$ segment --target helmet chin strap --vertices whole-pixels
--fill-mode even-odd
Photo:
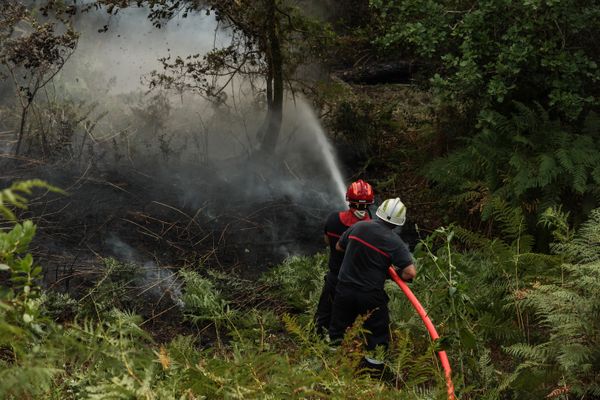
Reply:
[[[367,214],[367,210],[359,210],[353,209],[352,211],[355,216],[359,219],[363,219],[365,218]]]

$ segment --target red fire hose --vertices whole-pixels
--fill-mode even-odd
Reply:
[[[432,340],[438,340],[439,336],[433,324],[427,314],[427,313],[405,282],[399,277],[394,268],[390,266],[388,271],[392,279],[395,281],[406,296],[423,321],[429,333]],[[446,384],[448,397],[449,400],[455,400],[454,388],[451,376],[451,369],[447,355],[445,351],[439,351],[438,355],[445,373]]]

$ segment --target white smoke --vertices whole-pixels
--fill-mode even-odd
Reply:
[[[322,127],[307,102],[297,96],[286,103],[283,125],[274,167],[280,173],[267,175],[251,162],[244,164],[243,158],[251,155],[259,145],[257,134],[264,122],[265,112],[256,101],[257,95],[244,80],[236,80],[227,91],[227,103],[217,106],[196,95],[166,93],[156,90],[149,93],[145,81],[151,71],[162,68],[158,58],[203,54],[229,42],[229,33],[220,29],[213,15],[194,13],[185,18],[176,17],[158,30],[147,17],[148,9],[135,7],[121,10],[116,16],[110,16],[101,11],[83,14],[75,26],[81,34],[77,49],[60,75],[59,85],[66,98],[95,107],[89,118],[95,123],[93,132],[81,130],[73,140],[82,157],[106,168],[125,164],[145,173],[158,176],[180,189],[183,202],[196,204],[209,195],[205,187],[194,187],[199,168],[208,168],[205,172],[227,183],[236,180],[257,182],[247,185],[236,183],[243,197],[261,200],[278,195],[291,197],[298,200],[304,195],[301,187],[308,185],[324,194],[314,201],[333,208],[344,207],[344,182]],[[107,25],[107,32],[97,32]],[[248,179],[240,178],[244,173],[249,175]]]
[[[267,160],[257,158],[261,128],[265,122],[264,93],[260,93],[245,80],[235,80],[226,90],[226,102],[216,105],[192,93],[174,93],[156,89],[149,91],[147,84],[148,73],[162,67],[159,58],[203,54],[229,43],[230,33],[219,28],[214,16],[191,12],[187,18],[174,18],[158,30],[148,18],[148,9],[131,7],[111,16],[101,10],[79,15],[75,28],[81,34],[77,48],[52,86],[56,97],[66,103],[59,122],[78,120],[83,121],[73,129],[71,141],[72,162],[79,165],[82,175],[97,177],[114,176],[115,171],[131,184],[133,178],[144,177],[143,186],[155,192],[143,194],[146,199],[157,199],[152,195],[168,193],[177,198],[177,207],[202,211],[208,218],[218,218],[232,202],[249,205],[280,200],[298,205],[314,215],[313,224],[318,225],[324,213],[344,207],[343,191],[345,186],[332,149],[317,116],[307,101],[297,93],[286,100],[283,123],[275,155]],[[274,232],[273,237],[281,236],[281,232]],[[99,32],[106,24],[108,31]]]
[[[154,299],[159,299],[166,294],[169,294],[171,300],[182,307],[183,303],[181,299],[182,295],[181,288],[182,284],[178,281],[174,272],[160,266],[151,260],[144,260],[138,251],[122,240],[116,234],[111,234],[106,241],[107,246],[119,261],[135,265],[137,267],[134,282],[135,286],[139,288],[140,294],[146,293]]]

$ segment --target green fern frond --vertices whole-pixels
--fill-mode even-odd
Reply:
[[[557,166],[555,158],[547,154],[541,154],[538,158],[538,178],[536,184],[539,187],[543,187],[549,184],[554,181],[559,174],[559,170]]]
[[[513,248],[518,249],[518,257],[521,258],[523,253],[527,253],[531,251],[535,242],[535,238],[531,235],[525,234],[523,231],[512,244]],[[530,252],[529,256],[534,256]],[[525,230],[525,227],[522,229]]]
[[[490,246],[492,242],[490,239],[480,233],[465,229],[457,225],[454,229],[455,234],[457,239],[463,243],[471,247],[476,248],[480,248]]]
[[[510,242],[521,238],[526,230],[525,220],[522,212],[520,208],[512,207],[505,201],[499,198],[494,198],[490,203],[490,207],[492,207],[494,220],[499,224],[501,232],[506,241]]]
[[[582,194],[586,191],[587,185],[586,186],[587,180],[587,175],[586,166],[583,164],[577,164],[574,169],[572,173],[572,188],[578,193]]]
[[[184,314],[194,323],[205,320],[218,321],[226,320],[230,317],[232,312],[227,301],[222,296],[219,290],[215,288],[213,283],[209,280],[200,276],[197,272],[190,270],[180,270],[179,274],[184,283],[183,294],[181,298],[184,305]]]
[[[572,240],[572,236],[573,234],[568,223],[569,215],[571,213],[562,211],[562,205],[557,207],[547,207],[540,217],[539,221],[538,223],[551,231],[553,236],[558,243],[564,243]]]
[[[591,176],[593,181],[596,185],[600,185],[600,165],[596,165],[593,169],[591,173]]]
[[[265,283],[272,287],[275,292],[293,306],[310,313],[314,311],[319,298],[324,276],[327,270],[327,259],[325,253],[319,253],[309,257],[297,257],[293,256],[288,258],[281,264],[272,269],[261,277],[261,282]]]
[[[521,358],[537,364],[542,364],[547,361],[548,353],[548,345],[545,344],[534,346],[526,344],[520,343],[505,348],[504,350],[509,354],[515,357]]]
[[[549,112],[537,103],[530,106],[514,102],[514,111],[508,116],[490,111],[482,112],[480,116],[480,130],[468,140],[466,146],[447,156],[431,163],[426,173],[427,177],[438,184],[440,189],[448,192],[448,196],[457,207],[469,206],[470,212],[480,212],[484,221],[491,216],[495,207],[492,203],[494,198],[498,198],[515,208],[521,208],[526,216],[535,215],[567,197],[579,199],[595,191],[600,183],[600,154],[597,150],[600,145],[600,136],[595,134],[598,130],[596,115],[590,116],[588,126],[581,130],[576,125],[570,125],[550,116]],[[490,194],[482,197],[481,192],[470,187],[475,181]],[[528,220],[527,230],[533,231],[532,221]]]
[[[575,165],[572,159],[568,150],[562,147],[557,149],[556,150],[554,154],[559,162],[560,166],[565,169],[567,173],[573,173],[574,169],[575,169]]]
[[[532,268],[537,266],[542,268],[546,274],[547,273],[553,270],[561,264],[562,258],[556,255],[551,255],[539,253],[521,253],[519,256],[519,260],[520,264],[529,266]]]
[[[578,264],[562,264],[562,279],[554,284],[534,285],[519,302],[521,306],[534,312],[541,326],[548,332],[544,341],[536,345],[513,345],[506,349],[509,354],[537,364],[533,371],[543,372],[552,376],[564,376],[563,386],[570,386],[572,395],[584,398],[598,387],[595,378],[600,372],[598,367],[600,359],[600,338],[597,334],[600,329],[600,258],[600,210],[593,210],[590,218],[573,237],[554,246],[554,251],[563,251],[565,256]]]
[[[600,209],[591,210],[588,221],[582,225],[573,239],[567,243],[558,243],[552,246],[553,251],[560,253],[565,255],[575,262],[584,263],[591,263],[600,260]]]

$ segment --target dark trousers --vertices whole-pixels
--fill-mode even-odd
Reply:
[[[357,316],[371,313],[369,317],[365,322],[363,328],[369,331],[366,335],[367,343],[367,349],[372,351],[377,345],[382,345],[387,348],[390,340],[389,327],[388,297],[384,290],[362,291],[352,285],[342,282],[338,282],[332,310],[331,322],[329,329],[329,334],[332,341],[338,341],[342,340],[346,330],[353,324]]]
[[[329,328],[333,303],[336,291],[337,279],[337,274],[335,274],[330,271],[325,277],[324,281],[324,285],[317,307],[314,320],[317,333],[322,334]]]

